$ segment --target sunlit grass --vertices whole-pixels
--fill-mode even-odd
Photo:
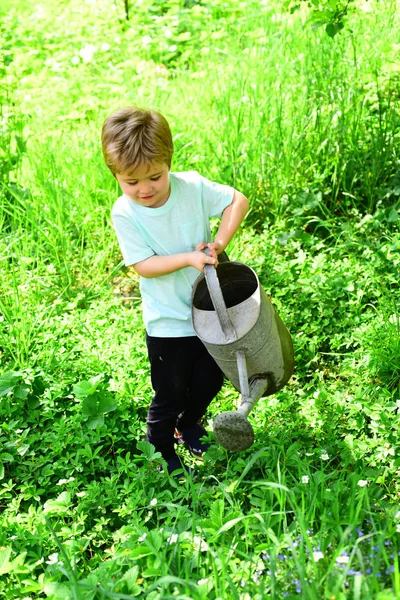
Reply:
[[[398,354],[399,178],[398,174],[399,80],[396,60],[398,19],[394,3],[371,4],[334,40],[304,25],[305,13],[288,14],[280,5],[204,1],[171,13],[161,3],[137,2],[130,23],[125,23],[122,4],[105,2],[25,3],[18,9],[8,0],[0,7],[6,92],[0,91],[1,116],[0,289],[0,509],[0,592],[6,599],[48,597],[57,600],[87,600],[127,598],[213,600],[220,599],[393,600],[400,595],[399,569]],[[160,108],[171,121],[176,147],[173,170],[192,169],[245,191],[252,203],[247,223],[229,247],[229,255],[252,266],[293,335],[297,370],[292,380],[277,396],[262,400],[249,418],[257,435],[255,445],[244,453],[229,453],[214,444],[202,464],[193,463],[199,473],[197,481],[172,482],[158,472],[159,459],[142,440],[151,391],[137,281],[125,272],[108,215],[119,190],[101,158],[99,132],[104,118],[116,108],[130,103]],[[206,417],[209,431],[214,416],[238,403],[238,394],[227,383]],[[75,385],[99,376],[96,394],[85,406]]]

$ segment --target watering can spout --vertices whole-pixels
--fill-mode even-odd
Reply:
[[[225,375],[241,393],[242,401],[236,412],[227,412],[217,415],[214,421],[214,431],[217,439],[227,450],[242,450],[251,446],[254,440],[253,428],[247,418],[261,397],[275,393],[285,385],[292,375],[294,365],[292,340],[288,331],[262,288],[254,271],[245,264],[233,262],[223,262],[216,268],[212,265],[206,265],[203,274],[196,280],[192,294],[192,318],[194,330]]]
[[[266,394],[268,387],[268,379],[256,379],[251,387],[251,393],[249,397],[242,397],[242,401],[240,405],[236,411],[246,417],[249,415],[260,398]]]

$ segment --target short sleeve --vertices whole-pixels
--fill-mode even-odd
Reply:
[[[112,218],[113,224],[117,237],[122,255],[126,266],[133,265],[154,255],[155,253],[146,241],[140,230],[130,218],[126,216],[112,213]]]
[[[213,182],[201,176],[203,206],[204,205],[206,207],[209,217],[221,217],[224,209],[232,203],[235,189],[230,186]]]

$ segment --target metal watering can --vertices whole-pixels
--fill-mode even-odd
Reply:
[[[214,419],[214,432],[218,442],[227,449],[232,451],[243,450],[251,446],[254,440],[254,431],[247,417],[261,397],[267,396],[275,393],[287,383],[293,373],[294,365],[293,346],[291,336],[261,286],[255,272],[245,264],[230,261],[220,263],[216,269],[213,265],[205,265],[203,274],[198,277],[192,290],[192,319],[194,330],[225,375],[241,393],[242,401],[237,411],[221,413]]]

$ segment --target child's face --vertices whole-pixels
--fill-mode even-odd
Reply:
[[[150,163],[149,165],[145,165],[138,168],[133,171],[115,174],[122,190],[132,201],[145,207],[156,208],[164,205],[170,196],[169,167],[164,163]]]

